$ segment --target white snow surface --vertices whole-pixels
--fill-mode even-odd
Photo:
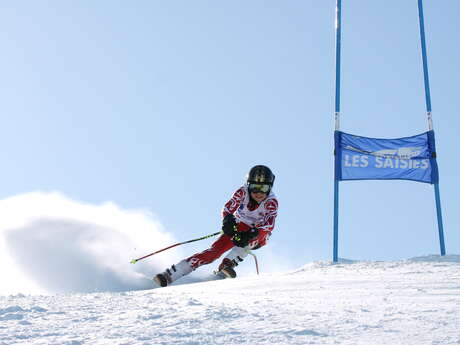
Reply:
[[[434,255],[393,262],[362,262],[342,259],[340,263],[314,262],[294,270],[287,268],[289,261],[274,254],[270,245],[256,251],[262,273],[256,276],[251,256],[237,267],[239,278],[213,281],[211,272],[217,264],[204,266],[170,287],[154,288],[151,276],[190,254],[190,247],[171,250],[133,265],[129,260],[178,242],[164,228],[154,215],[144,210],[124,210],[112,203],[93,205],[75,201],[58,193],[35,192],[11,197],[0,201],[0,345],[29,344],[35,345],[134,344],[190,345],[231,344],[342,344],[346,345],[413,344],[460,344],[460,255],[441,257]]]
[[[389,344],[460,344],[460,256],[453,255],[442,257],[433,255],[396,262],[362,262],[344,261],[338,264],[327,262],[312,262],[295,271],[256,275],[241,278],[201,282],[140,291],[93,293],[69,293],[50,295],[29,295],[19,294],[0,297],[0,344],[67,344],[71,345],[90,344],[180,344],[187,345],[210,344]]]

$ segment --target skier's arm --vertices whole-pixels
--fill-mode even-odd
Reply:
[[[234,214],[243,201],[245,197],[246,193],[244,187],[242,187],[235,191],[232,197],[224,206],[222,212],[222,216],[223,218],[229,214]]]
[[[256,226],[259,231],[258,240],[266,240],[271,234],[275,227],[275,221],[277,216],[278,208],[278,203],[276,199],[271,199],[266,202],[265,207],[266,213],[262,223]]]

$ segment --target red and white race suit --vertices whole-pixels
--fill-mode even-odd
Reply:
[[[250,203],[250,197],[247,186],[242,186],[234,193],[232,197],[224,206],[222,213],[223,218],[229,214],[234,214],[237,222],[237,231],[242,232],[246,231],[254,227],[259,230],[258,236],[249,242],[249,249],[257,249],[266,244],[275,226],[275,221],[277,214],[278,206],[278,202],[274,193],[270,192],[266,199],[259,204],[254,202]],[[186,259],[194,270],[202,265],[211,263],[234,246],[230,236],[223,234],[214,242],[210,248],[200,253],[198,253]]]

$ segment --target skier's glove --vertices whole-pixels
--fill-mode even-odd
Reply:
[[[236,230],[236,220],[234,215],[232,214],[228,214],[228,215],[224,217],[222,224],[222,230],[224,233],[225,234],[231,237],[235,234]]]
[[[243,232],[238,232],[233,236],[232,241],[236,246],[241,247],[246,247],[252,239],[253,239],[258,236],[259,232],[260,231],[256,228],[252,228],[247,231]]]

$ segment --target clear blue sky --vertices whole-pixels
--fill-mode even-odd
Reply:
[[[270,245],[278,254],[297,262],[332,259],[334,65],[335,34],[334,29],[335,0],[322,1],[67,1],[2,1],[0,5],[0,92],[1,198],[32,191],[59,191],[73,199],[89,203],[112,201],[126,209],[146,208],[157,214],[168,231],[181,241],[214,232],[220,227],[220,210],[233,191],[243,183],[246,172],[253,164],[268,164],[277,175],[275,189],[280,201],[279,219]],[[410,136],[427,130],[416,0],[407,1],[393,0],[381,1],[343,0],[342,130],[360,135],[389,138]],[[341,182],[340,256],[355,259],[391,260],[439,252],[433,186],[407,181]],[[460,213],[457,209],[459,190],[456,178],[460,169],[456,146],[460,126],[459,107],[460,51],[458,47],[460,2],[456,0],[424,0],[434,124],[437,140],[447,253],[460,253]]]

